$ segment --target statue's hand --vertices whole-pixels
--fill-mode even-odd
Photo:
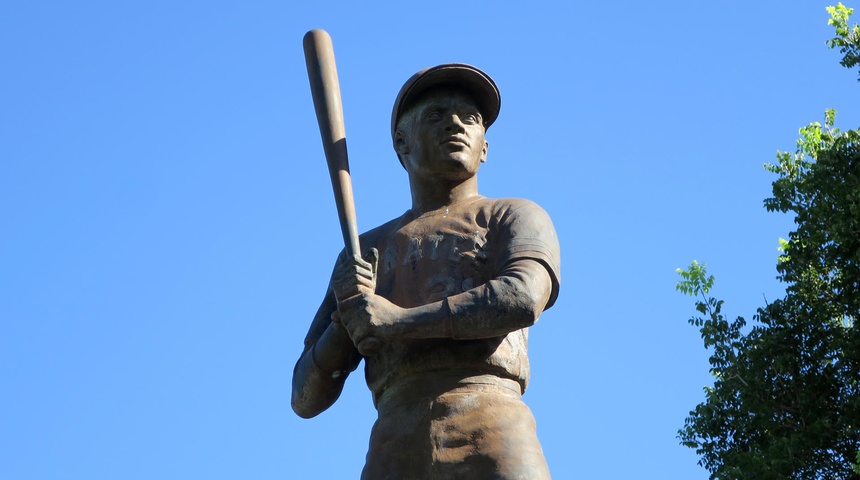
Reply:
[[[375,248],[371,248],[364,260],[356,254],[349,258],[347,258],[336,266],[332,279],[332,288],[338,303],[360,294],[374,294],[376,285],[376,275],[378,260],[378,252]]]
[[[385,298],[374,294],[360,294],[347,299],[339,303],[338,310],[335,320],[340,322],[346,330],[353,342],[358,347],[366,338],[374,338],[383,343],[388,343],[399,338],[398,329],[399,323],[405,316],[405,309],[392,303]]]

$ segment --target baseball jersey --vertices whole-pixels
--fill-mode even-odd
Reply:
[[[520,199],[492,199],[476,196],[456,204],[418,215],[409,212],[362,235],[360,241],[363,251],[376,247],[379,253],[376,293],[401,307],[408,308],[445,300],[449,305],[453,338],[433,339],[408,339],[385,345],[376,355],[366,358],[365,376],[375,400],[391,385],[404,378],[424,372],[455,371],[465,375],[489,373],[517,380],[524,391],[529,381],[529,366],[527,353],[528,329],[524,328],[488,338],[476,338],[475,332],[462,331],[457,322],[457,313],[460,309],[489,307],[498,300],[492,281],[502,275],[506,266],[517,260],[532,259],[545,267],[552,281],[552,291],[544,309],[550,308],[557,298],[560,278],[559,244],[552,222],[544,210],[531,201]]]

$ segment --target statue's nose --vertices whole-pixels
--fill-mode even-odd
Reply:
[[[464,131],[464,125],[460,119],[457,115],[451,115],[446,124],[445,129],[447,131]]]

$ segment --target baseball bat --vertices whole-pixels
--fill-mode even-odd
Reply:
[[[349,168],[341,96],[332,42],[328,33],[320,29],[315,29],[306,33],[303,40],[303,45],[311,91],[330,176],[347,257],[351,259],[354,254],[361,255],[351,179]],[[361,354],[367,356],[375,354],[381,345],[377,338],[369,337],[361,341],[357,347]]]

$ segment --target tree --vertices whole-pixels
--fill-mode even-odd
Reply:
[[[832,49],[838,47],[843,55],[843,58],[840,64],[847,68],[852,68],[860,64],[860,26],[855,25],[849,28],[848,21],[853,12],[853,8],[847,8],[840,2],[835,6],[826,7],[827,12],[832,16],[827,23],[834,26],[836,30],[836,37],[827,41],[827,45]]]
[[[710,359],[714,385],[705,389],[706,399],[691,412],[679,434],[680,443],[696,450],[701,464],[711,472],[711,479],[860,479],[860,329],[856,322],[860,317],[860,130],[841,131],[834,126],[835,110],[826,111],[824,126],[817,122],[802,128],[795,153],[777,152],[777,162],[764,166],[779,177],[773,182],[773,196],[763,201],[767,210],[795,214],[796,229],[783,241],[777,263],[778,279],[786,283],[786,296],[757,310],[751,328],[741,316],[730,322],[722,313],[723,301],[709,296],[715,282],[704,265],[694,261],[686,270],[677,269],[682,277],[676,289],[696,298],[697,315],[689,322],[699,328],[706,348],[713,350]],[[827,9],[838,36],[827,44],[842,51],[846,68],[860,63],[860,27],[847,28],[852,11],[841,4]]]

